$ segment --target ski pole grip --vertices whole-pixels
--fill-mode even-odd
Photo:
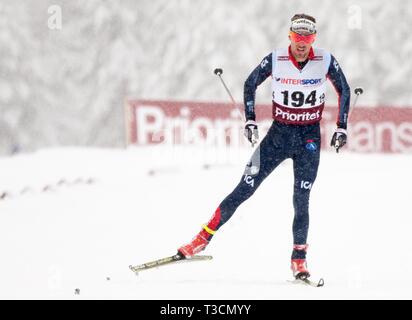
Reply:
[[[361,87],[357,87],[356,89],[355,87],[354,93],[357,95],[363,94],[363,89]]]
[[[215,74],[219,76],[223,73],[223,70],[220,68],[216,68],[214,71]]]

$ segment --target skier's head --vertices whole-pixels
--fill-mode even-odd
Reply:
[[[291,20],[291,25],[289,34],[289,38],[291,42],[291,50],[293,55],[297,61],[303,61],[307,59],[310,49],[312,45],[315,40],[316,34],[316,21],[314,17],[304,14],[295,14]]]

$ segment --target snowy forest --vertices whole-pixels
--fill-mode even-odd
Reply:
[[[412,55],[412,45],[407,36],[412,18],[412,7],[409,1],[355,0],[278,1],[158,0],[86,0],[1,0],[0,5],[0,76],[0,154],[8,155],[19,151],[26,152],[53,146],[80,146],[125,147],[124,114],[125,98],[218,101],[226,102],[228,98],[212,72],[215,67],[222,67],[225,71],[224,76],[237,101],[242,102],[244,80],[261,59],[275,48],[289,45],[287,35],[290,19],[294,14],[304,12],[317,18],[318,35],[315,45],[328,50],[338,59],[352,87],[360,85],[366,89],[361,104],[365,106],[412,106],[412,95],[407,76],[412,68],[408,58]],[[257,95],[258,103],[270,103],[269,85],[264,85]],[[336,95],[329,94],[328,104],[336,105]],[[53,26],[56,10],[60,10],[61,20]]]

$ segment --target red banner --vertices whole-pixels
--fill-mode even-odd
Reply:
[[[174,101],[131,100],[126,102],[126,119],[128,144],[140,145],[157,144],[168,144],[189,145],[198,144],[216,146],[228,146],[232,147],[247,146],[248,142],[243,136],[244,119],[243,121],[243,105],[239,104],[235,108],[234,104],[221,103]],[[356,106],[350,115],[348,131],[348,149],[355,152],[400,153],[412,153],[412,108],[390,107],[360,107]],[[337,107],[325,107],[321,123],[322,131],[322,148],[327,147],[336,126]],[[265,134],[272,122],[272,105],[256,105],[257,120],[261,138]]]

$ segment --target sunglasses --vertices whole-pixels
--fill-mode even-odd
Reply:
[[[316,37],[316,34],[302,35],[299,34],[292,31],[289,32],[290,37],[293,42],[303,42],[309,44],[313,43]]]

